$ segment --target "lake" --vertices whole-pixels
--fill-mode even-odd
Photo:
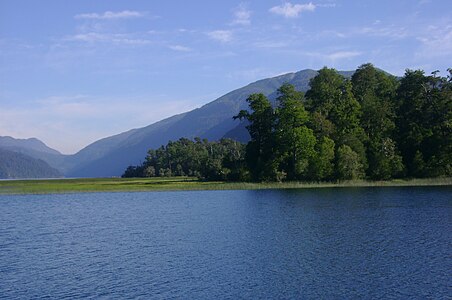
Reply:
[[[323,189],[110,193],[0,196],[0,298],[14,299],[47,298],[64,299],[90,298],[119,299],[129,298],[184,299],[260,299],[264,298],[283,299],[343,299],[347,298],[398,299],[450,299],[452,282],[452,187],[389,187],[383,188],[327,188]]]

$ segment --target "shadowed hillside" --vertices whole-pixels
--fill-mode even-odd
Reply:
[[[128,165],[137,165],[144,158],[149,148],[156,148],[166,143],[170,140],[176,140],[182,137],[190,138],[199,137],[214,140],[220,139],[239,125],[239,121],[234,121],[232,117],[247,106],[246,99],[252,93],[263,93],[272,99],[276,98],[276,91],[283,83],[287,82],[294,85],[298,90],[305,91],[309,88],[309,80],[316,76],[317,72],[313,70],[304,70],[296,73],[291,73],[267,79],[260,80],[226,94],[212,102],[184,114],[174,116],[146,127],[130,131],[95,142],[74,155],[70,160],[75,167],[69,170],[66,175],[72,177],[92,177],[119,176]],[[237,128],[238,134],[243,134],[243,130]],[[350,76],[353,72],[344,72],[346,76]]]
[[[271,78],[260,80],[233,91],[201,107],[185,113],[173,116],[145,127],[131,130],[99,140],[89,145],[74,155],[63,155],[55,150],[49,148],[37,139],[31,139],[26,142],[19,140],[12,141],[4,138],[0,142],[0,148],[22,153],[45,161],[51,166],[59,170],[67,177],[101,177],[120,176],[127,166],[140,164],[145,156],[148,149],[160,147],[171,140],[176,140],[182,137],[190,138],[199,137],[211,140],[218,140],[224,137],[230,137],[243,142],[247,141],[249,137],[244,124],[231,118],[241,110],[247,108],[246,100],[249,95],[255,93],[262,93],[274,102],[276,98],[276,90],[284,83],[291,83],[297,90],[305,92],[309,89],[309,80],[317,75],[317,71],[307,69],[294,73],[290,73]],[[349,78],[354,72],[339,72]]]
[[[5,179],[28,178],[55,178],[62,177],[62,175],[59,171],[55,169],[50,167],[47,163],[42,160],[33,158],[27,155],[20,153],[2,149],[0,149],[0,178]]]

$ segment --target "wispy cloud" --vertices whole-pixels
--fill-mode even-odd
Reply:
[[[187,33],[189,34],[196,33],[199,31],[193,29],[181,28],[180,28],[175,31],[178,33],[184,34]]]
[[[384,24],[379,20],[375,20],[371,25],[367,26],[353,27],[341,30],[342,31],[332,30],[324,30],[312,36],[318,38],[331,37],[342,38],[371,37],[388,39],[395,40],[399,40],[404,39],[413,35],[405,26],[400,26],[392,24]]]
[[[269,9],[270,12],[275,14],[284,16],[286,18],[295,18],[299,16],[303,11],[314,11],[316,7],[316,5],[311,2],[310,2],[306,4],[293,4],[289,2],[287,2],[279,6],[275,6]]]
[[[328,8],[332,8],[336,7],[336,3],[318,3],[314,6],[319,7]]]
[[[139,45],[144,45],[152,43],[150,40],[132,37],[130,34],[108,34],[93,32],[89,32],[87,33],[82,33],[73,35],[65,38],[64,41],[75,41],[92,43],[99,42],[105,42],[118,44]]]
[[[246,8],[245,4],[241,3],[238,7],[234,12],[234,20],[232,21],[232,25],[249,25],[251,22],[251,11]]]
[[[426,30],[421,36],[416,39],[422,43],[422,48],[418,55],[429,57],[437,57],[441,56],[450,57],[452,50],[452,25],[442,26],[430,25]]]
[[[392,38],[401,39],[399,38],[404,38],[408,35],[407,30],[403,27],[390,26],[386,26],[380,25],[380,21],[376,21],[372,27],[366,27],[360,28],[354,31],[352,34],[359,34],[363,35],[381,37]]]
[[[118,12],[107,11],[103,13],[99,14],[100,13],[86,13],[75,15],[75,17],[73,18],[80,19],[95,19],[99,20],[118,19],[123,19],[138,18],[143,17],[147,14],[145,12],[135,11],[126,10]]]
[[[218,30],[214,31],[211,31],[206,34],[211,38],[211,39],[219,41],[223,43],[226,43],[231,41],[232,39],[232,31],[226,30]]]
[[[184,52],[188,52],[192,51],[192,49],[188,47],[180,45],[173,45],[169,46],[170,49],[175,51]]]
[[[258,41],[253,44],[255,47],[260,48],[283,48],[288,46],[289,44],[285,41],[270,41],[264,40],[266,41]]]
[[[322,53],[318,52],[301,52],[301,54],[311,57],[313,57],[321,60],[323,64],[334,62],[340,60],[349,59],[362,55],[362,52],[356,51],[337,51],[333,52],[326,52]]]
[[[94,32],[88,32],[90,33],[86,33],[76,34],[65,38],[64,40],[69,41],[75,41],[92,42],[105,41],[109,40],[108,36],[107,35]]]
[[[347,59],[352,58],[358,56],[359,56],[363,53],[356,51],[340,51],[332,53],[326,55],[327,58],[333,61],[343,59]]]

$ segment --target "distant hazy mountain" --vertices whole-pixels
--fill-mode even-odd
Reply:
[[[71,159],[75,166],[65,174],[72,177],[91,177],[120,176],[127,166],[139,164],[145,158],[148,148],[157,148],[171,140],[176,140],[182,137],[193,138],[197,136],[211,140],[218,140],[225,136],[236,138],[243,141],[247,140],[247,133],[243,125],[239,125],[239,121],[235,121],[231,118],[242,109],[247,109],[246,98],[253,93],[263,93],[271,99],[276,99],[276,90],[285,82],[292,84],[300,91],[307,91],[309,87],[309,80],[317,75],[317,71],[311,70],[305,70],[295,73],[291,73],[257,81],[246,86],[233,91],[199,108],[183,114],[174,116],[140,129],[136,129],[95,142],[74,155]],[[350,77],[354,72],[340,72],[345,76]]]
[[[159,147],[171,140],[176,140],[182,137],[190,138],[199,137],[217,141],[223,137],[233,138],[243,142],[247,141],[249,137],[244,124],[231,118],[241,110],[247,108],[246,98],[253,93],[263,93],[273,101],[277,96],[276,90],[285,82],[293,84],[297,90],[305,92],[309,89],[309,80],[317,75],[317,71],[307,69],[294,73],[290,73],[271,78],[260,80],[233,91],[199,108],[182,114],[176,115],[145,127],[132,130],[96,141],[75,154],[67,156],[47,147],[41,142],[35,139],[25,140],[15,140],[12,149],[10,145],[6,149],[26,154],[30,156],[44,160],[51,166],[58,169],[67,177],[101,177],[120,176],[127,166],[140,164],[145,157],[148,149]],[[354,72],[340,72],[343,76],[350,77]],[[6,148],[2,146],[0,137],[0,148]]]
[[[63,172],[69,168],[66,163],[67,157],[56,150],[51,148],[46,145],[41,141],[35,138],[23,139],[16,139],[12,137],[6,136],[0,136],[0,149],[2,149],[24,154],[31,157],[42,160],[49,164],[50,166],[59,170]]]
[[[55,169],[50,167],[47,163],[42,160],[34,158],[24,154],[3,149],[0,149],[0,178],[3,179],[30,178],[53,178],[62,177],[62,175],[59,171]]]
[[[0,136],[0,148],[7,149],[5,148],[14,149],[26,149],[32,151],[41,152],[51,154],[60,155],[61,153],[56,150],[51,148],[46,145],[41,141],[35,138],[23,139],[16,139],[12,137],[6,136]]]

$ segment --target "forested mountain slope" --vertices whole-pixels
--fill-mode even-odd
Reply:
[[[55,169],[50,167],[47,163],[42,160],[36,159],[24,154],[3,149],[0,149],[0,178],[3,179],[31,178],[53,178],[62,177],[62,175],[59,171]]]
[[[67,177],[91,177],[120,176],[127,166],[140,164],[148,149],[155,148],[165,144],[171,140],[176,140],[182,137],[190,138],[199,137],[211,140],[219,140],[237,127],[240,123],[231,118],[247,106],[246,99],[252,93],[263,93],[271,99],[276,99],[276,90],[284,83],[291,83],[297,90],[306,91],[309,87],[309,80],[317,75],[317,71],[307,70],[286,74],[271,78],[260,80],[233,91],[199,108],[186,113],[174,116],[140,129],[136,129],[111,137],[100,140],[83,149],[68,160],[73,167],[66,172]],[[345,77],[350,77],[354,72],[341,72]],[[243,128],[237,128],[238,134],[243,134]]]

